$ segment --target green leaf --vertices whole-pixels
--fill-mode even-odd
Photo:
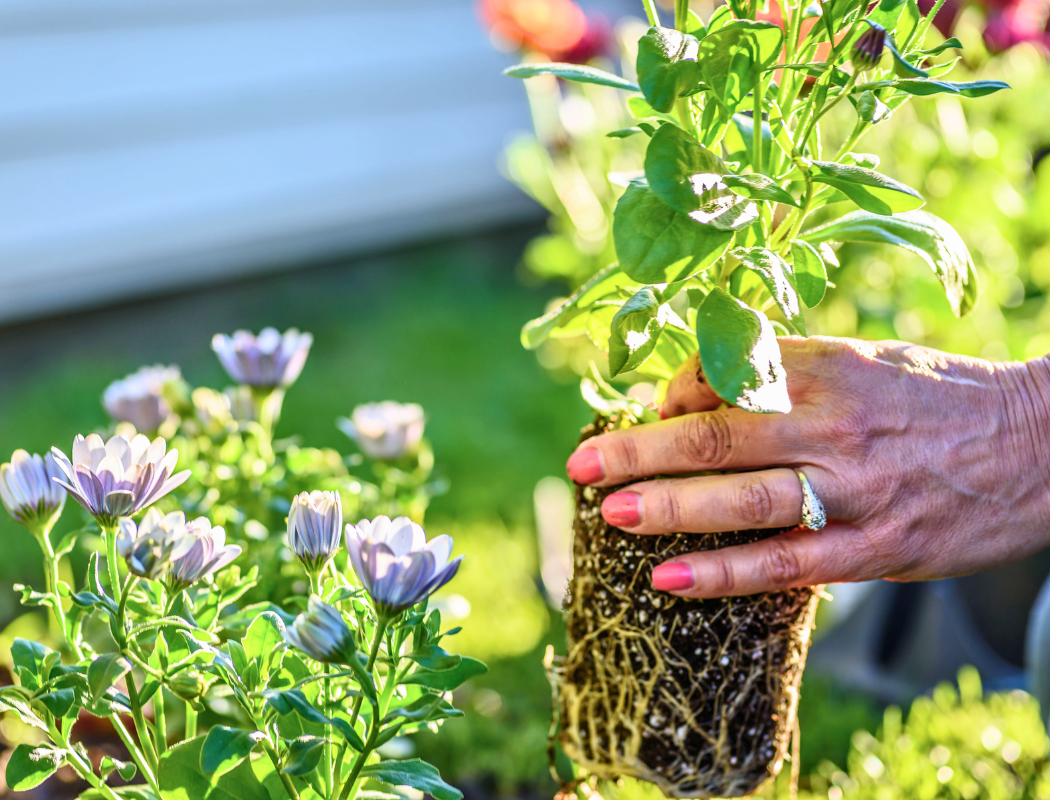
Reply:
[[[362,775],[374,778],[385,783],[396,786],[408,786],[432,795],[437,800],[461,800],[463,794],[459,790],[443,781],[437,768],[418,759],[392,760],[367,766],[362,771]]]
[[[864,91],[857,95],[850,95],[849,98],[855,106],[859,119],[872,124],[877,124],[887,119],[892,114],[892,110],[871,91]]]
[[[69,688],[65,688],[52,691],[48,693],[35,697],[34,700],[43,703],[50,713],[57,718],[65,717],[73,706],[76,701],[76,690]]]
[[[567,80],[582,83],[588,83],[636,92],[641,91],[637,84],[611,73],[590,66],[566,63],[550,63],[522,64],[505,69],[504,74],[513,77],[525,79],[541,75],[552,75]]]
[[[527,323],[522,329],[521,340],[525,349],[535,349],[557,328],[564,326],[584,311],[588,304],[611,293],[619,286],[629,281],[629,276],[625,275],[618,264],[613,264],[598,272],[559,306],[546,314]]]
[[[99,770],[100,776],[103,780],[115,770],[121,778],[126,781],[131,781],[137,773],[137,768],[134,762],[125,762],[105,755],[102,759]]]
[[[43,668],[46,657],[54,651],[40,643],[20,638],[15,638],[11,646],[11,658],[14,672],[22,686],[32,691],[38,690],[45,679],[43,673]]]
[[[450,669],[458,665],[462,659],[457,655],[451,655],[439,646],[432,644],[428,644],[409,653],[407,657],[425,668],[437,671]]]
[[[265,736],[261,731],[250,731],[219,725],[215,725],[208,731],[201,750],[200,767],[205,774],[221,775],[231,770],[249,755],[254,748]]]
[[[978,291],[977,277],[973,262],[966,245],[958,234],[948,223],[927,212],[913,211],[893,216],[878,216],[857,212],[805,233],[801,238],[811,243],[834,242],[868,242],[892,244],[914,252],[925,260],[941,282],[953,312],[960,317],[968,313],[976,302]]]
[[[899,19],[906,4],[906,0],[880,0],[879,5],[867,16],[866,21],[876,24],[889,31],[895,30]]]
[[[636,67],[641,91],[648,102],[656,111],[666,113],[673,109],[676,101],[680,96],[691,94],[697,87],[700,81],[700,66],[697,61],[700,46],[696,37],[671,29],[653,26],[639,41]]]
[[[924,70],[917,67],[903,57],[896,47],[892,36],[887,36],[885,42],[887,48],[890,52],[894,60],[894,72],[898,77],[907,78],[924,78],[928,77],[928,73]]]
[[[46,731],[48,730],[48,726],[22,697],[13,693],[6,693],[0,696],[0,713],[9,711],[17,715],[22,723]]]
[[[400,683],[425,686],[440,691],[451,691],[457,688],[471,678],[486,673],[488,669],[483,662],[469,657],[463,657],[459,665],[449,670],[439,671],[416,669]]]
[[[837,188],[858,206],[866,211],[886,215],[920,208],[926,202],[917,191],[906,185],[872,170],[854,166],[814,160],[812,164],[812,180]]]
[[[644,180],[633,181],[618,201],[614,215],[613,236],[621,267],[628,276],[642,283],[668,283],[684,279],[707,268],[722,255],[732,238],[732,232],[695,222],[661,202]]]
[[[615,130],[606,134],[606,138],[621,139],[626,138],[643,132],[643,128],[636,126],[629,127]]]
[[[258,662],[260,677],[264,682],[269,673],[269,663],[271,654],[276,647],[284,645],[284,635],[285,625],[279,616],[267,610],[261,614],[250,624],[244,637],[241,641],[246,657]]]
[[[723,119],[728,119],[744,101],[745,97],[752,91],[763,70],[774,62],[779,54],[783,38],[783,30],[771,23],[737,19],[728,23],[718,31],[709,34],[700,44],[699,58],[702,78],[711,89],[723,112]]]
[[[285,715],[294,711],[306,720],[324,725],[329,722],[328,717],[312,705],[300,688],[280,691],[268,690],[264,693],[267,704],[274,708],[280,714]]]
[[[721,159],[675,125],[664,125],[653,136],[647,149],[645,161],[646,179],[651,190],[664,204],[695,221],[724,230],[737,230],[754,222],[758,215],[757,206],[728,189],[722,181],[722,175],[728,171]]]
[[[37,746],[20,743],[14,750],[8,762],[5,775],[8,786],[15,791],[25,791],[40,785],[64,763],[66,751],[47,746]]]
[[[110,687],[131,669],[131,663],[118,653],[106,653],[96,658],[88,667],[87,676],[89,690],[93,698],[97,700],[102,699]]]
[[[203,735],[167,749],[161,757],[157,776],[163,800],[272,800],[288,797],[269,759],[245,759],[229,772],[222,775],[206,775],[200,768],[202,750],[205,739]]]
[[[976,98],[985,96],[1003,89],[1011,88],[1006,82],[994,80],[983,80],[963,82],[944,81],[929,79],[901,79],[892,84],[893,88],[911,95],[924,96],[942,93],[956,94],[968,98]]]
[[[711,387],[721,398],[746,410],[761,413],[788,413],[791,408],[779,346],[772,325],[762,312],[751,308],[718,287],[714,287],[697,310],[697,335],[701,365],[706,379]]]
[[[329,741],[321,737],[305,735],[293,741],[288,748],[286,760],[282,771],[289,775],[301,776],[312,772],[317,766]]]
[[[385,725],[397,719],[402,718],[409,721],[420,722],[463,716],[463,712],[455,708],[441,697],[427,694],[407,706],[393,709],[383,719],[381,724]]]
[[[739,113],[732,116],[732,126],[728,127],[724,141],[732,159],[750,166],[753,153],[753,121],[751,117]],[[763,121],[761,125],[763,164],[771,164],[772,150],[774,141],[769,122]]]
[[[791,240],[792,260],[796,286],[801,300],[808,308],[813,308],[823,299],[827,285],[827,275],[824,263],[816,249],[805,241],[797,240]]]
[[[963,49],[963,46],[959,39],[952,37],[932,48],[916,51],[919,54],[929,56],[937,55],[948,49]]]
[[[610,376],[614,377],[622,372],[633,370],[646,360],[655,347],[667,315],[661,312],[662,307],[652,288],[645,286],[629,299],[614,316],[610,327],[609,348],[609,364]]]
[[[759,277],[789,323],[804,336],[806,331],[805,321],[802,315],[797,291],[790,266],[776,253],[764,247],[735,248],[731,254],[737,258],[745,268],[749,269]]]
[[[724,175],[721,181],[735,193],[751,199],[771,201],[792,206],[799,207],[799,203],[794,199],[792,195],[767,176],[757,173],[752,173],[743,175]]]

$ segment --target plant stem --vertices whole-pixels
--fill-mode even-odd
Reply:
[[[159,796],[160,790],[154,773],[139,747],[135,744],[130,733],[120,719],[118,714],[113,714],[110,718],[112,724],[133,759],[147,781]]]
[[[762,109],[765,87],[760,74],[753,90],[752,143],[752,170],[756,173],[762,173],[763,169],[762,162],[762,148],[763,144],[762,127]]]
[[[154,713],[154,727],[156,744],[158,751],[158,755],[163,753],[167,750],[166,737],[166,722],[165,707],[163,695],[163,685],[157,689],[153,699]]]
[[[61,631],[63,640],[72,648],[77,661],[83,660],[83,655],[79,644],[70,632],[58,587],[60,582],[59,564],[49,537],[53,524],[44,524],[35,533],[42,549],[45,562],[45,578],[47,593],[53,596],[55,602],[53,609],[56,621]]]
[[[85,762],[81,755],[69,745],[68,734],[63,735],[55,723],[51,722],[48,727],[52,740],[66,751],[66,758],[71,767],[87,782],[109,800],[120,800],[116,793],[95,774],[89,762]]]
[[[655,4],[655,0],[643,0],[643,4],[645,9],[648,21],[651,27],[660,27],[660,22],[657,9]]]
[[[365,669],[366,672],[371,673],[373,669],[378,656],[378,653],[384,637],[386,629],[389,624],[390,620],[385,617],[379,617],[376,624],[375,635],[368,662]],[[363,700],[363,696],[358,696],[355,700],[351,716],[351,726],[355,725],[359,715],[360,710]]]
[[[197,736],[197,728],[198,716],[196,710],[188,700],[185,704],[185,731],[184,738],[188,740]]]
[[[297,791],[289,776],[284,773],[280,766],[280,758],[269,739],[264,737],[263,742],[264,748],[291,799],[292,800],[299,800],[299,796]]]
[[[121,594],[121,585],[119,579],[119,571],[117,565],[117,552],[116,545],[117,527],[103,528],[103,534],[106,542],[107,554],[107,568],[110,584],[111,594],[114,599],[118,599]]]
[[[910,34],[904,44],[900,49],[902,56],[909,47],[918,34],[919,40],[917,44],[921,45],[924,39],[925,35],[936,16],[947,0],[937,0],[925,18],[921,19]]]
[[[135,722],[137,736],[142,751],[152,770],[156,775],[159,760],[149,733],[149,729],[144,716],[133,673],[129,672],[126,679],[129,697]]]

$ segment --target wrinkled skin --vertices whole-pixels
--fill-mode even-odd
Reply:
[[[671,476],[630,486],[606,498],[602,514],[612,524],[634,533],[696,532],[792,526],[800,523],[802,492],[795,468],[803,470],[827,511],[828,525],[818,532],[799,528],[757,543],[674,558],[682,566],[654,569],[654,586],[681,596],[701,598],[749,594],[797,586],[884,578],[903,581],[926,580],[981,571],[1020,559],[1050,545],[1050,362],[992,363],[894,341],[872,343],[846,339],[789,337],[780,340],[793,410],[785,415],[757,415],[723,405],[697,374],[697,361],[686,364],[671,383],[662,411],[663,421],[588,439],[569,461],[569,476],[578,482],[610,487],[653,475]],[[736,475],[687,476],[704,470],[734,470]],[[581,453],[594,447],[600,455]]]

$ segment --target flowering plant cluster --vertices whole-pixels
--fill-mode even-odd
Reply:
[[[90,785],[84,797],[186,800],[213,797],[349,800],[362,794],[397,797],[397,787],[411,787],[441,800],[458,800],[462,793],[442,780],[436,768],[418,759],[385,759],[379,754],[391,741],[460,714],[451,704],[451,691],[486,667],[442,649],[441,611],[429,608],[429,596],[455,576],[460,564],[448,535],[428,539],[418,519],[425,490],[420,480],[388,475],[421,471],[423,416],[419,407],[389,403],[359,407],[343,426],[390,484],[367,497],[349,470],[362,459],[319,457],[320,467],[273,439],[284,391],[300,375],[311,343],[310,335],[269,329],[258,335],[216,336],[213,347],[238,387],[222,394],[206,389],[189,390],[175,367],[147,367],[108,388],[103,405],[120,420],[112,436],[76,436],[70,455],[56,447],[44,457],[19,450],[0,469],[0,499],[9,513],[39,541],[45,561],[46,591],[21,587],[24,605],[45,607],[53,619],[57,649],[16,637],[10,655],[16,684],[0,688],[0,712],[16,716],[31,735],[13,749],[6,769],[7,784],[16,791],[34,788],[66,765]],[[77,724],[91,716],[105,719],[127,749],[127,759],[93,758],[78,737]],[[60,561],[81,541],[91,548],[86,577],[79,586],[62,581]],[[51,534],[70,496],[92,522],[53,543]],[[254,492],[275,509],[266,517],[250,517],[259,506],[240,506],[241,492]],[[279,535],[250,536],[251,526],[273,525],[274,516],[283,518]],[[411,515],[361,517],[359,510],[368,505]],[[161,430],[191,451],[190,459],[169,446]],[[310,481],[322,487],[281,494]],[[239,565],[254,555],[254,566],[243,574]],[[279,577],[290,570],[298,575],[289,583]],[[358,523],[343,524],[349,509]],[[268,599],[251,603],[253,591]]]
[[[806,310],[819,304],[830,286],[829,270],[838,264],[832,244],[857,241],[893,244],[917,254],[934,270],[956,315],[970,311],[977,296],[975,267],[964,243],[947,222],[921,210],[925,200],[917,190],[876,171],[879,158],[854,149],[862,137],[911,97],[942,94],[977,98],[1007,87],[999,81],[952,82],[944,77],[958,59],[948,55],[962,46],[956,39],[929,43],[931,22],[944,0],[923,16],[916,0],[806,2],[781,2],[776,15],[761,12],[760,3],[734,0],[702,20],[684,0],[676,1],[673,21],[664,26],[654,2],[645,1],[649,24],[623,77],[594,66],[535,60],[507,70],[511,76],[604,86],[620,91],[634,124],[605,133],[613,140],[642,143],[644,152],[638,171],[608,174],[618,193],[610,231],[617,261],[594,274],[569,299],[523,328],[523,344],[533,349],[551,338],[586,337],[607,356],[608,370],[592,369],[583,384],[586,397],[602,412],[626,408],[629,402],[605,380],[620,375],[661,386],[696,352],[706,380],[723,400],[756,413],[791,410],[776,335],[807,335]],[[829,141],[820,121],[845,100],[854,108],[851,129],[842,141]],[[650,419],[652,411],[630,404],[639,418]]]

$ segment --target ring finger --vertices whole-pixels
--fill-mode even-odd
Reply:
[[[608,523],[629,532],[642,534],[701,533],[794,526],[801,524],[803,496],[799,475],[793,469],[780,468],[753,472],[675,479],[661,479],[634,484],[607,496],[602,505],[602,515]],[[828,500],[820,489],[829,483],[820,471],[812,468],[805,471],[817,495],[827,504]],[[834,509],[832,504],[827,507],[830,516]]]

